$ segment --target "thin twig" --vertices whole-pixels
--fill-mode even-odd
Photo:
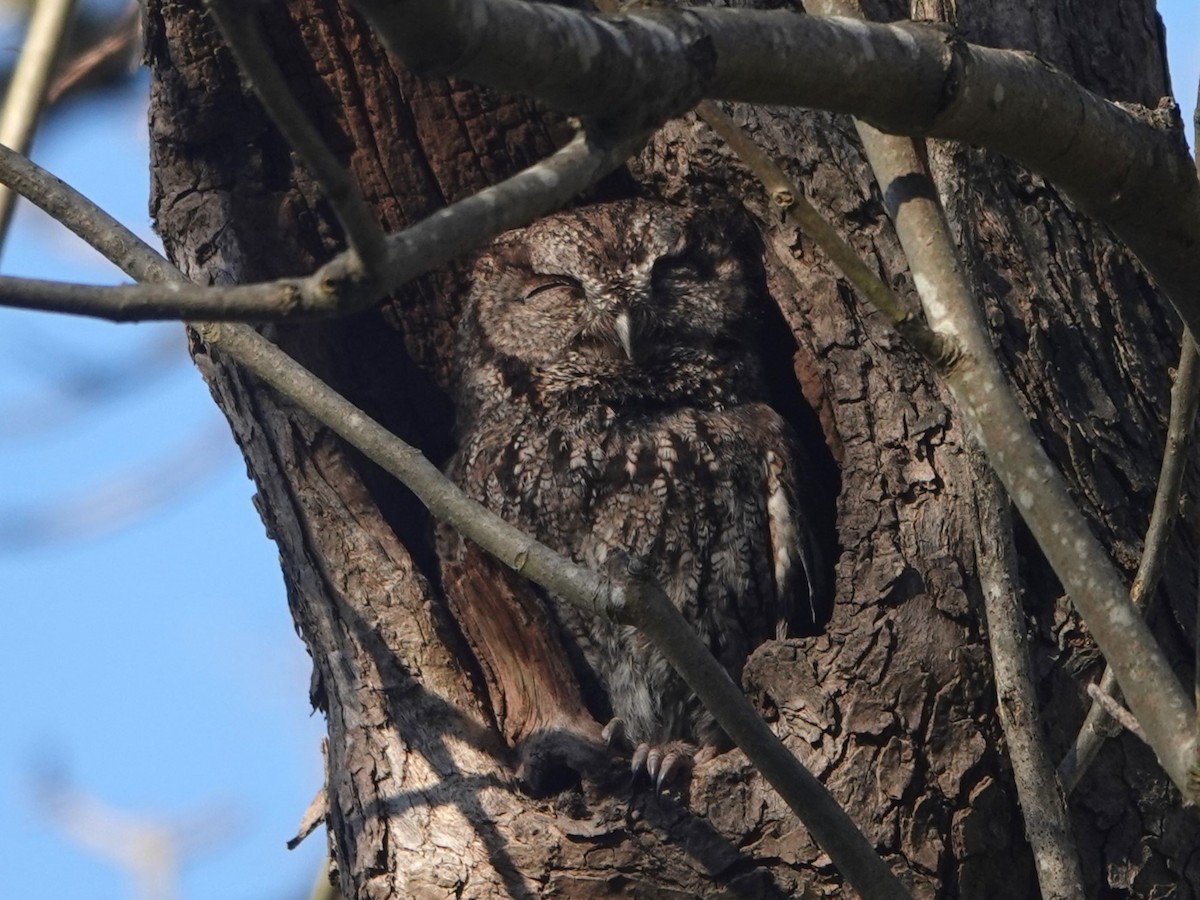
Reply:
[[[1018,598],[1015,550],[1004,487],[1011,490],[1027,472],[1015,474],[998,462],[1004,458],[988,440],[991,425],[974,417],[980,395],[969,392],[985,381],[990,403],[1007,405],[1013,431],[1025,451],[1040,451],[992,353],[981,310],[966,281],[938,194],[928,171],[924,146],[911,138],[887,135],[856,119],[855,124],[906,255],[930,326],[957,347],[961,355],[938,368],[967,415],[968,433],[981,441],[982,454],[973,449],[979,550],[977,561],[984,597],[1000,721],[1006,737],[1017,790],[1043,897],[1064,899],[1084,896],[1082,873],[1064,798],[1046,750],[1037,712],[1037,700]],[[858,0],[808,0],[809,11],[863,18]],[[1003,488],[996,477],[1008,475]]]
[[[291,148],[300,156],[330,202],[346,236],[350,248],[357,253],[368,278],[380,272],[386,255],[385,234],[351,174],[336,158],[295,98],[261,34],[256,5],[242,0],[206,0],[206,4],[235,58],[245,81],[253,90]]]
[[[797,204],[805,206],[816,215],[804,195],[769,154],[765,151],[713,101],[706,100],[700,102],[695,109],[696,114],[717,133],[764,186],[771,204],[781,213],[791,212]],[[867,269],[867,278],[874,275]]]
[[[1097,684],[1088,684],[1087,693],[1095,701],[1098,706],[1102,707],[1107,715],[1122,727],[1143,741],[1147,739],[1135,717],[1112,696],[1106,693]]]
[[[88,198],[24,156],[6,147],[0,146],[0,181],[40,208],[56,221],[65,226],[129,276],[139,281],[160,282],[187,282],[186,277],[160,253]]]
[[[1139,565],[1130,592],[1131,601],[1143,612],[1156,591],[1164,568],[1171,535],[1178,517],[1184,477],[1190,456],[1193,429],[1200,398],[1200,359],[1191,332],[1185,329],[1181,344],[1180,358],[1172,391],[1166,442],[1152,510]],[[1072,746],[1059,764],[1058,773],[1064,789],[1068,794],[1074,790],[1099,751],[1105,739],[1116,734],[1105,706],[1093,702]],[[1099,690],[1106,696],[1116,696],[1117,678],[1111,666],[1106,666],[1099,683]]]
[[[27,153],[45,103],[46,95],[57,58],[76,0],[36,0],[19,58],[8,87],[0,117],[0,143],[20,153]],[[0,187],[0,247],[4,244],[11,218],[15,196],[10,190]]]
[[[1165,567],[1166,550],[1178,516],[1185,474],[1188,468],[1195,420],[1200,403],[1200,359],[1192,332],[1185,330],[1181,340],[1180,357],[1171,394],[1171,403],[1164,452],[1156,495],[1146,536],[1143,556],[1131,588],[1131,597],[1138,608],[1144,610],[1156,589]]]
[[[696,112],[729,146],[763,184],[772,203],[782,212],[794,219],[800,228],[826,255],[864,299],[885,316],[903,337],[924,355],[944,365],[949,364],[948,355],[953,354],[953,344],[930,330],[921,317],[907,307],[891,289],[867,266],[853,249],[807,199],[803,191],[756,142],[712,101],[704,101],[696,106]]]
[[[963,413],[965,429],[982,447],[1028,527],[1117,675],[1128,702],[1168,775],[1188,800],[1192,799],[1190,775],[1199,740],[1194,728],[1195,707],[1167,661],[1164,652],[1132,604],[1111,558],[1074,502],[1064,479],[1039,443],[998,363],[979,309],[961,275],[961,265],[929,176],[911,176],[926,169],[911,140],[897,140],[857,120],[857,127],[909,263],[929,326],[960,349],[939,371]],[[821,12],[846,9],[841,0],[811,0]]]
[[[313,797],[303,814],[297,829],[297,833],[287,841],[286,845],[289,850],[295,849],[315,830],[324,823],[328,813],[328,796],[326,787],[323,783]]]
[[[559,151],[508,179],[442,209],[408,229],[387,237],[387,257],[378,278],[363,280],[357,257],[351,250],[339,254],[312,275],[257,284],[210,287],[176,279],[169,285],[80,286],[60,282],[0,277],[0,306],[77,314],[122,321],[177,319],[248,321],[307,319],[347,314],[366,307],[404,283],[476,247],[505,230],[525,225],[540,215],[560,207],[633,154],[645,139],[643,135],[596,141],[583,132]],[[79,233],[86,224],[76,206],[81,195],[71,191],[70,200],[59,188],[63,184],[19,155],[0,147],[0,178]]]
[[[1034,854],[1043,899],[1073,900],[1084,895],[1082,872],[1063,793],[1044,741],[1018,588],[1017,557],[1013,543],[1010,504],[998,479],[982,454],[972,448],[971,455],[978,522],[976,556],[985,609],[1000,720],[1004,732],[1027,835]]]
[[[131,73],[135,68],[142,41],[141,26],[141,0],[129,0],[128,7],[108,32],[68,61],[64,62],[47,92],[47,101],[52,105],[78,86],[83,86],[90,79],[122,62]]]

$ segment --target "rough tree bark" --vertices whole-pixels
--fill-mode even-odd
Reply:
[[[521,793],[480,691],[479,672],[440,597],[429,521],[411,496],[306,417],[197,343],[192,350],[246,457],[264,522],[279,546],[293,614],[314,661],[313,701],[329,717],[329,834],[346,897],[839,896],[840,877],[790,813],[735,752],[697,770],[686,799],[586,786],[537,800]],[[996,716],[973,548],[976,518],[960,419],[925,364],[853,297],[807,240],[768,211],[760,190],[705,126],[691,116],[669,123],[597,197],[643,189],[685,204],[740,197],[762,224],[771,292],[795,339],[780,324],[769,347],[783,406],[823,449],[815,479],[837,486],[837,607],[824,635],[764,645],[748,665],[746,683],[791,746],[836,795],[918,896],[1035,896],[1037,887]],[[998,346],[1039,432],[1121,566],[1132,573],[1154,486],[1179,327],[1126,253],[1043,184],[1000,158],[961,146],[934,145],[930,155],[971,277],[986,305]],[[198,282],[230,283],[306,273],[341,247],[339,230],[319,192],[246,92],[198,0],[150,0],[147,39],[152,74],[153,213],[171,257]],[[570,130],[532,103],[398,70],[355,16],[334,0],[298,0],[261,7],[271,47],[330,145],[347,163],[390,231],[545,156]],[[445,397],[461,268],[424,279],[379,308],[342,321],[269,329],[286,350],[439,463],[449,453],[453,413]],[[1032,50],[1107,97],[1153,105],[1168,90],[1160,28],[1150,0],[1103,0],[1080,15],[1069,0],[1024,4],[922,1],[872,10],[878,18],[942,18],[979,43]],[[1096,894],[1146,896],[1176,883],[1187,897],[1200,888],[1200,865],[1191,853],[1200,832],[1145,748],[1126,736],[1110,743],[1071,803],[1088,881]],[[907,291],[905,264],[847,120],[812,112],[733,107],[862,253]],[[1042,695],[1055,753],[1060,755],[1086,708],[1083,680],[1098,673],[1099,660],[1035,547],[1018,535]],[[1181,659],[1193,636],[1180,627],[1191,569],[1181,552],[1161,592],[1158,630]]]

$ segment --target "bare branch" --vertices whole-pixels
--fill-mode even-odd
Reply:
[[[923,267],[914,261],[915,280],[926,301],[926,311],[933,329],[953,334],[963,341],[965,352],[958,365],[942,373],[963,410],[969,430],[980,441],[1024,519],[1115,672],[1124,692],[1169,775],[1187,796],[1186,774],[1195,755],[1196,739],[1190,727],[1195,711],[1145,622],[1131,604],[1118,572],[1072,499],[1063,478],[1043,451],[1004,379],[984,332],[977,327],[976,314],[963,314],[953,297],[939,292],[936,280],[923,284]],[[911,258],[921,252],[904,245]]]
[[[1190,455],[1192,433],[1200,400],[1200,359],[1192,330],[1185,327],[1172,393],[1166,444],[1150,520],[1138,569],[1130,593],[1132,601],[1143,612],[1156,591],[1164,566],[1171,532],[1179,513],[1184,475]],[[1059,765],[1059,777],[1068,794],[1075,788],[1095,758],[1105,739],[1119,733],[1103,701],[1095,700],[1079,730],[1075,742]],[[1115,672],[1110,664],[1104,670],[1097,689],[1103,696],[1115,699],[1118,689]],[[1200,702],[1200,666],[1196,666],[1197,686],[1193,702]],[[1200,101],[1194,113],[1194,123],[1200,131]],[[1200,642],[1195,649],[1200,662]],[[1195,173],[1200,180],[1200,164]]]
[[[316,179],[333,208],[345,232],[349,246],[357,254],[368,277],[379,273],[386,254],[385,235],[348,170],[339,163],[294,97],[261,34],[256,7],[241,0],[206,0],[206,5],[219,27],[240,68],[243,78],[256,93],[273,122]]]
[[[623,162],[645,139],[641,134],[610,141],[581,134],[556,153],[504,181],[442,209],[408,229],[387,237],[387,256],[378,278],[364,278],[356,254],[344,251],[310,276],[257,284],[208,287],[165,276],[149,279],[171,284],[96,287],[28,279],[0,278],[0,305],[79,314],[120,321],[171,319],[246,321],[313,318],[347,314],[367,306],[400,285],[476,247],[497,234],[522,225],[562,205]],[[13,186],[110,258],[132,252],[140,264],[149,264],[142,242],[128,246],[129,232],[104,214],[102,227],[94,228],[88,220],[97,207],[19,155],[0,149],[0,180]]]
[[[984,596],[1000,719],[1005,732],[1021,806],[1043,896],[1050,898],[1073,898],[1083,895],[1082,873],[1061,790],[1043,746],[1036,699],[1017,597],[1015,551],[1011,544],[1011,521],[1001,485],[978,451],[973,451],[978,517],[977,557]],[[932,359],[961,403],[964,399],[954,384],[954,374],[977,367],[981,343],[990,354],[981,313],[961,272],[954,245],[927,166],[924,146],[909,138],[889,136],[856,119],[855,124],[908,260],[930,325],[955,352],[942,360]],[[856,0],[813,0],[809,5],[821,12],[862,17]],[[991,356],[993,367],[991,389],[1011,395]]]
[[[972,452],[978,514],[977,555],[997,696],[997,706],[1020,799],[1025,831],[1034,854],[1042,897],[1067,899],[1085,896],[1079,858],[1063,792],[1048,754],[1037,710],[1038,704],[1025,632],[1025,622],[1020,603],[1009,501],[990,466],[978,451]]]
[[[690,108],[700,99],[713,77],[713,49],[710,38],[691,14],[645,9],[633,15],[602,17],[548,4],[533,4],[512,0],[441,0],[437,3],[355,0],[353,4],[368,20],[387,47],[418,74],[451,73],[495,87],[537,96],[552,106],[582,116],[591,116],[632,129],[652,128]]]
[[[438,519],[446,522],[520,574],[592,614],[605,615],[645,630],[721,725],[772,784],[849,881],[865,898],[901,898],[909,895],[842,808],[821,783],[799,763],[757,715],[741,691],[658,587],[634,575],[627,586],[616,584],[550,550],[465,495],[416,449],[406,444],[363,413],[251,328],[237,325],[203,323],[196,327],[209,346],[225,352],[287,399],[306,410],[406,485]]]
[[[954,346],[929,329],[920,316],[906,307],[896,294],[866,265],[854,250],[806,198],[802,189],[728,116],[711,101],[701,101],[695,111],[729,146],[762,183],[773,203],[786,215],[792,216],[801,229],[826,255],[864,299],[885,316],[903,337],[924,355],[941,365],[954,353]]]
[[[289,850],[295,849],[318,827],[323,824],[328,813],[328,796],[326,788],[323,783],[313,797],[308,806],[302,815],[296,834],[288,840],[286,845]]]
[[[1171,535],[1178,517],[1183,484],[1192,445],[1191,437],[1200,400],[1200,358],[1190,331],[1184,331],[1180,359],[1171,396],[1171,406],[1165,450],[1140,563],[1130,591],[1130,599],[1143,612],[1156,590],[1162,574]],[[1059,765],[1059,778],[1068,794],[1074,790],[1106,739],[1116,733],[1104,705],[1097,702],[1090,707],[1073,745]],[[1115,697],[1118,680],[1111,666],[1106,666],[1099,683],[1099,689],[1106,697]]]
[[[82,194],[19,153],[0,145],[0,181],[30,201],[82,239],[129,276],[141,281],[164,282],[187,282],[186,277],[156,250]]]
[[[44,104],[56,60],[75,5],[75,0],[38,0],[34,4],[32,14],[16,67],[9,84],[0,118],[0,144],[22,153],[28,152]],[[0,246],[4,243],[11,217],[15,198],[11,191],[0,188]]]
[[[1196,739],[1191,726],[1194,709],[1141,616],[1131,603],[1111,560],[1074,503],[1062,477],[1040,446],[1003,376],[979,317],[979,312],[958,276],[958,262],[928,184],[924,203],[873,158],[885,197],[910,263],[932,329],[961,342],[963,354],[954,365],[941,372],[964,413],[966,426],[984,449],[1024,519],[1118,677],[1125,694],[1171,779],[1187,794],[1187,773],[1195,753]]]
[[[1084,211],[1109,224],[1140,259],[1195,333],[1200,333],[1200,193],[1173,107],[1153,112],[1137,111],[1103,100],[1028,53],[967,45],[940,27],[909,22],[889,25],[776,11],[714,9],[650,10],[603,16],[517,0],[449,0],[434,4],[408,0],[353,0],[394,52],[417,70],[451,72],[491,85],[534,95],[561,109],[646,124],[683,112],[704,96],[748,102],[796,105],[850,114],[884,131],[960,140],[1001,152],[1050,180]]]
[[[62,65],[61,70],[47,91],[47,101],[52,105],[77,87],[84,87],[90,82],[104,78],[108,69],[122,66],[131,72],[136,68],[142,42],[141,25],[141,0],[130,0],[125,11],[112,26],[108,32]]]
[[[1197,738],[1193,728],[1194,708],[1142,617],[1136,611],[1109,556],[1074,503],[1063,478],[1041,447],[999,367],[978,306],[963,278],[957,253],[924,161],[910,140],[890,137],[862,122],[855,122],[907,258],[931,328],[960,349],[939,371],[963,412],[967,432],[977,440],[1115,672],[1131,706],[1169,776],[1190,800],[1189,772],[1196,754]],[[820,0],[819,11],[847,9],[842,0]]]

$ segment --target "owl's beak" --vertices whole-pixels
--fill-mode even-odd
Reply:
[[[632,324],[630,314],[627,310],[623,310],[616,315],[613,323],[614,329],[622,347],[629,361],[634,361],[634,357],[632,341]]]

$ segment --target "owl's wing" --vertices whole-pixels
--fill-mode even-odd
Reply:
[[[497,723],[510,744],[517,745],[534,734],[562,730],[598,739],[599,729],[583,701],[578,680],[559,639],[556,624],[550,619],[544,598],[526,581],[447,526],[440,526],[438,537],[444,592],[452,613],[463,632],[481,670]]]
[[[755,429],[760,438],[758,450],[761,456],[772,570],[781,614],[777,635],[812,633],[827,621],[830,611],[830,595],[827,570],[820,547],[815,539],[812,519],[806,505],[808,494],[797,480],[804,477],[804,457],[789,427],[774,411],[756,404]]]

